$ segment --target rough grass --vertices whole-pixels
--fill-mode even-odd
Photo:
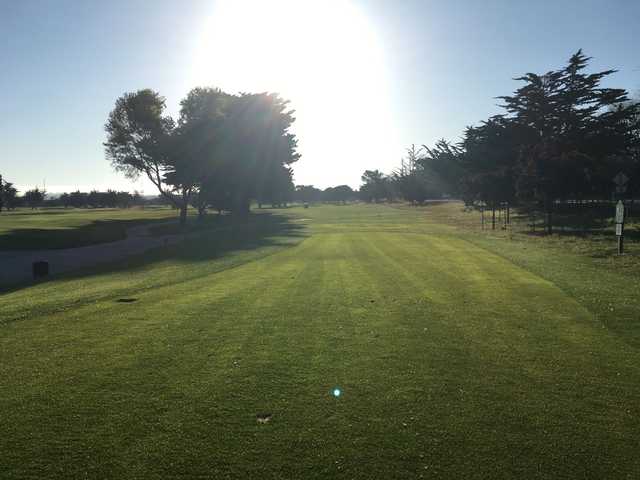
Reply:
[[[77,209],[45,208],[37,210],[21,209],[14,211],[5,211],[0,214],[0,250],[62,249],[121,240],[126,237],[126,229],[137,224],[149,222],[161,222],[176,218],[176,212],[169,208],[159,208],[101,209]]]
[[[636,292],[630,275],[603,260],[533,240],[481,234],[464,227],[465,218],[456,204],[416,209],[360,205],[287,210],[254,218],[249,224],[207,233],[182,247],[156,252],[128,264],[126,268],[65,278],[0,296],[0,407],[3,429],[0,444],[3,478],[595,478],[635,478],[640,470],[638,450],[640,376]],[[630,294],[624,317],[608,316],[594,298],[616,300]],[[257,414],[272,414],[269,423],[258,423]],[[331,394],[336,386],[343,392],[339,398]]]

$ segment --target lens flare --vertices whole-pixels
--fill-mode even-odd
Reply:
[[[339,388],[335,388],[332,393],[333,393],[334,397],[339,397],[341,394],[341,390]]]

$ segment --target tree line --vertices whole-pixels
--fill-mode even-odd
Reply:
[[[46,192],[42,189],[36,188],[26,191],[23,195],[19,195],[19,192],[12,182],[6,181],[1,174],[0,177],[0,213],[4,210],[13,210],[19,207],[29,207],[33,209],[42,206],[45,200]]]
[[[53,206],[57,206],[77,208],[129,208],[133,206],[145,205],[145,201],[137,191],[132,194],[126,191],[118,191],[109,189],[106,191],[101,191],[93,190],[89,192],[82,192],[78,190],[74,192],[67,193],[63,193],[56,198],[49,200],[48,203]]]
[[[299,203],[303,203],[310,204],[319,202],[338,203],[346,203],[350,201],[356,201],[359,197],[359,192],[353,190],[349,185],[340,185],[333,187],[329,187],[323,190],[317,188],[312,185],[297,185],[293,196],[293,200]]]
[[[416,203],[445,196],[460,197],[468,206],[492,210],[495,226],[495,211],[503,205],[526,205],[544,211],[547,232],[552,233],[554,207],[561,202],[578,202],[611,198],[615,187],[613,179],[621,171],[628,180],[628,184],[618,189],[618,194],[632,198],[640,193],[640,102],[632,101],[625,89],[604,87],[602,82],[616,70],[608,70],[592,73],[586,72],[590,59],[580,50],[570,57],[565,67],[542,74],[529,73],[517,78],[523,84],[513,94],[499,97],[503,112],[465,130],[461,140],[457,144],[442,139],[433,146],[410,147],[399,168],[387,175],[376,170],[364,172],[361,191],[369,192],[368,201],[377,201],[398,197]]]
[[[0,213],[3,209],[12,210],[22,207],[35,208],[45,207],[84,208],[129,208],[133,206],[140,206],[155,201],[144,199],[137,191],[132,194],[126,191],[118,191],[110,189],[103,191],[94,190],[87,192],[78,191],[52,196],[48,196],[45,190],[38,187],[28,190],[21,195],[12,182],[3,181],[0,174]]]
[[[297,139],[289,130],[295,119],[287,101],[275,94],[263,93],[258,94],[246,93],[234,95],[215,88],[194,88],[181,102],[177,121],[165,114],[166,100],[157,92],[147,89],[125,94],[118,99],[105,125],[107,140],[104,145],[107,158],[115,169],[132,179],[144,175],[153,183],[162,197],[180,211],[180,224],[186,223],[187,207],[192,204],[202,217],[209,208],[244,216],[248,214],[251,202],[268,203],[276,206],[284,203],[294,192],[291,165],[300,158],[297,148]]]

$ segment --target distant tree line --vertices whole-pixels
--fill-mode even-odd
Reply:
[[[344,204],[348,202],[357,200],[359,196],[358,192],[353,190],[349,185],[340,185],[333,187],[329,187],[323,190],[317,188],[312,185],[299,185],[296,186],[293,198],[297,203],[307,203],[309,204],[321,202],[328,203],[337,203]]]
[[[37,187],[26,191],[21,195],[11,182],[2,179],[0,174],[0,213],[3,209],[11,210],[21,207],[25,207],[34,209],[39,207],[90,208],[126,208],[143,205],[147,203],[156,203],[152,200],[146,200],[137,192],[131,193],[124,191],[109,190],[101,192],[96,190],[85,192],[77,191],[48,197],[46,191]]]
[[[129,208],[133,206],[139,206],[145,204],[144,200],[138,192],[130,193],[126,191],[109,190],[103,192],[95,190],[88,192],[77,191],[68,193],[63,193],[55,199],[51,199],[48,203],[53,206],[57,206],[79,208]]]
[[[460,142],[456,144],[441,140],[432,147],[409,148],[399,168],[387,176],[378,171],[366,171],[362,178],[361,192],[367,192],[366,201],[377,201],[398,197],[416,203],[445,196],[462,198],[467,205],[492,211],[495,226],[495,211],[502,205],[527,204],[544,211],[547,231],[552,232],[554,206],[561,202],[610,199],[614,190],[613,178],[621,171],[630,179],[624,190],[626,196],[632,198],[640,193],[640,102],[630,100],[625,89],[602,87],[602,81],[616,70],[609,70],[593,73],[586,72],[590,59],[580,50],[572,56],[565,67],[542,74],[528,73],[516,79],[524,84],[511,95],[499,97],[504,112],[466,129]]]
[[[29,207],[33,209],[38,208],[44,204],[46,192],[36,187],[34,189],[26,191],[23,195],[19,195],[19,191],[15,188],[13,183],[7,181],[0,174],[0,213],[4,210],[13,210],[19,207]]]
[[[107,137],[105,145],[106,156],[116,170],[131,178],[144,175],[153,183],[162,197],[180,211],[181,224],[186,223],[187,207],[192,204],[202,216],[210,208],[243,216],[247,215],[252,201],[278,206],[284,204],[294,193],[291,164],[299,159],[296,137],[288,131],[294,121],[293,111],[288,108],[288,102],[275,94],[230,94],[215,88],[194,88],[181,102],[178,120],[165,115],[166,101],[160,94],[149,89],[125,94],[117,100],[105,126]]]

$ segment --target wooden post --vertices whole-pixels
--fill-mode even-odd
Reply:
[[[532,210],[531,217],[532,215],[532,221],[531,226],[532,228],[532,232],[535,233],[536,229],[536,217],[535,210]]]
[[[622,255],[624,252],[624,239],[623,235],[619,235],[617,238],[617,245],[618,255]]]

